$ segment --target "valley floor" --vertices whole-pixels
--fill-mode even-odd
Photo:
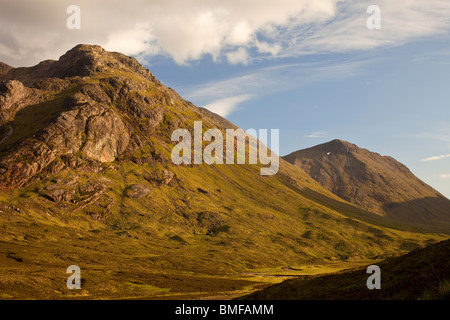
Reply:
[[[81,270],[82,286],[81,290],[69,290],[66,286],[66,281],[70,274],[66,274],[67,263],[46,263],[42,261],[31,261],[30,250],[33,256],[38,253],[36,247],[32,250],[9,245],[3,242],[0,245],[0,299],[136,299],[205,300],[225,300],[238,298],[255,292],[288,279],[309,277],[313,275],[334,272],[345,269],[359,267],[362,263],[367,266],[368,262],[346,263],[339,262],[334,264],[271,268],[252,270],[240,273],[223,275],[199,274],[174,270],[164,271],[147,269],[141,264],[147,264],[145,257],[135,259],[133,264],[127,263],[114,266],[101,266],[92,264],[80,266]]]

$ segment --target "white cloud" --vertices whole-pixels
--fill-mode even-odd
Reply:
[[[226,54],[228,62],[232,64],[244,64],[244,65],[248,64],[249,60],[249,56],[247,51],[246,49],[241,47],[237,50]]]
[[[148,44],[152,39],[150,34],[148,25],[144,24],[137,24],[133,29],[119,30],[113,33],[109,34],[107,40],[103,45],[106,48],[111,51],[118,51],[124,53],[128,55],[137,55],[148,50]]]
[[[238,104],[239,104],[250,99],[251,95],[241,95],[237,96],[231,97],[215,101],[203,107],[205,108],[220,115],[220,116],[225,117],[228,115],[237,108]]]
[[[262,53],[268,53],[274,57],[278,55],[282,48],[280,44],[272,44],[265,42],[255,41],[255,45],[259,52]]]
[[[107,7],[101,2],[82,0],[76,1],[81,9],[81,30],[67,30],[65,21],[68,16],[65,11],[71,0],[16,1],[0,0],[0,60],[16,66],[34,64],[45,59],[58,57],[78,43],[102,44],[107,50],[114,50],[135,55],[143,59],[149,55],[166,54],[182,65],[210,54],[215,61],[225,57],[231,63],[240,63],[262,58],[279,57],[297,57],[304,54],[327,52],[346,52],[354,50],[368,50],[382,46],[400,44],[422,37],[448,33],[450,24],[450,2],[446,0],[430,0],[425,3],[420,0],[378,0],[377,4],[381,9],[382,30],[367,30],[366,23],[368,2],[352,0],[348,1],[334,0],[229,0],[225,1],[213,0],[186,1],[166,0],[127,0],[110,0]]]
[[[435,156],[419,160],[422,162],[426,162],[440,160],[445,158],[449,158],[450,156],[450,154],[445,155]]]
[[[450,179],[450,174],[441,174],[440,177],[442,179]]]
[[[321,138],[325,136],[327,134],[324,132],[315,132],[313,133],[312,133],[308,135],[304,136],[307,138]]]
[[[237,24],[237,25],[233,27],[227,39],[231,42],[229,43],[236,45],[240,45],[245,44],[252,40],[252,36],[254,32],[248,22],[244,21]]]

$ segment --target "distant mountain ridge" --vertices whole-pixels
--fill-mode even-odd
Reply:
[[[402,224],[419,226],[428,230],[450,232],[450,201],[437,191],[419,179],[405,166],[391,157],[381,155],[359,147],[351,143],[337,139],[332,141],[302,150],[297,151],[283,157],[287,161],[299,167],[324,187],[345,200],[356,205],[361,208],[380,215],[388,217]]]

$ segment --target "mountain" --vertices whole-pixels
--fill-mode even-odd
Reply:
[[[305,276],[287,281],[264,289],[244,298],[251,300],[275,300],[279,299],[306,300],[322,300],[326,299],[347,300],[365,300],[369,299],[380,300],[407,300],[450,299],[450,241],[449,240],[421,249],[415,250],[403,256],[387,259],[376,264],[380,269],[381,289],[369,290],[366,285],[366,281],[372,275],[367,273],[367,266],[334,274],[317,276]]]
[[[330,269],[338,269],[408,252],[448,238],[444,235],[420,233],[388,223],[385,219],[348,203],[321,186],[302,170],[281,159],[277,175],[260,175],[261,164],[174,164],[171,160],[171,151],[177,143],[171,140],[172,132],[182,128],[193,134],[195,121],[202,121],[203,130],[215,128],[223,132],[237,127],[214,113],[195,106],[161,83],[133,58],[92,45],[78,45],[55,61],[47,60],[35,66],[9,69],[0,84],[0,298],[10,299],[27,298],[192,298],[240,295],[274,282],[273,277],[265,277],[281,267],[311,264]],[[69,291],[66,286],[66,268],[71,265],[79,265],[82,275],[82,291]]]
[[[372,152],[345,141],[339,140],[334,140],[311,148],[294,152],[284,157],[286,161],[299,167],[320,184],[341,198],[363,209],[388,218],[398,224],[414,226],[429,231],[450,233],[450,201],[438,192],[415,176],[408,168],[391,157]]]

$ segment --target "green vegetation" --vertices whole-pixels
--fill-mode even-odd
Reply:
[[[309,200],[287,186],[277,176],[260,179],[258,166],[216,166],[172,167],[153,162],[138,165],[130,161],[122,161],[118,170],[110,169],[103,174],[64,172],[52,178],[67,178],[77,174],[79,184],[91,185],[103,177],[109,180],[107,189],[98,201],[79,209],[77,204],[67,203],[56,204],[39,195],[38,191],[52,184],[52,179],[37,182],[26,188],[1,192],[0,199],[23,209],[23,214],[4,210],[0,213],[0,255],[3,279],[0,283],[0,291],[14,298],[128,298],[237,297],[295,275],[319,274],[348,268],[408,252],[407,243],[423,246],[441,240],[443,236],[390,229],[347,217],[343,214]],[[65,289],[65,268],[72,264],[79,265],[83,271],[85,290],[75,293]],[[150,184],[154,190],[141,200],[125,197],[123,191],[131,184]],[[145,179],[167,169],[175,173],[175,179],[168,185],[160,185],[154,181]],[[38,284],[28,281],[29,277],[40,279]],[[19,261],[7,257],[8,253],[23,260]],[[131,286],[133,277],[138,277],[139,282]],[[9,286],[13,282],[19,282],[21,286]],[[294,168],[290,175],[300,175]]]
[[[36,169],[23,186],[0,191],[0,297],[6,299],[131,299],[239,297],[292,277],[322,274],[365,265],[382,259],[407,253],[414,248],[424,247],[449,237],[441,234],[420,233],[416,230],[401,228],[380,217],[353,206],[323,188],[300,169],[281,160],[279,173],[274,176],[260,176],[260,165],[171,165],[170,155],[173,145],[170,135],[174,128],[186,128],[191,131],[195,120],[203,120],[203,130],[210,128],[224,128],[222,119],[202,113],[165,87],[130,70],[117,70],[106,67],[126,58],[120,55],[107,55],[102,71],[79,81],[98,104],[119,116],[130,134],[127,148],[112,162],[102,163],[90,159],[80,150],[67,154],[57,152],[51,166]],[[48,95],[48,100],[22,109],[14,116],[13,127],[18,130],[5,143],[7,147],[30,138],[55,118],[64,108],[64,99],[82,88],[77,85],[67,90]],[[66,288],[66,268],[71,265],[79,265],[82,273],[82,290],[72,292]],[[140,196],[128,191],[134,184],[148,191]],[[35,158],[16,160],[24,164],[38,164]],[[92,129],[97,135],[105,135],[105,130]],[[449,284],[442,282],[442,291],[447,290]],[[61,151],[67,141],[61,140]],[[425,297],[434,297],[433,290]],[[119,131],[114,139],[121,140]],[[82,141],[86,140],[86,134],[81,134]],[[36,143],[44,143],[35,136]]]

